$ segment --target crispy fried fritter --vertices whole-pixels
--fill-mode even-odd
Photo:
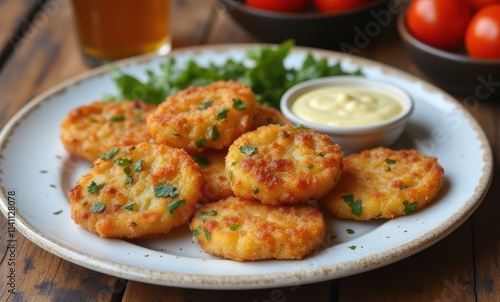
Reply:
[[[150,142],[151,138],[146,125],[146,118],[157,106],[139,101],[121,101],[119,102],[97,102],[79,107],[71,111],[62,123],[60,135],[63,144],[70,153],[76,156],[89,161],[94,161],[103,153],[116,146],[122,146],[133,145],[143,142]]]
[[[257,103],[257,112],[254,118],[253,129],[255,129],[261,126],[272,124],[286,124],[290,122],[286,119],[281,112],[269,106]]]
[[[74,221],[85,228],[104,237],[134,238],[149,237],[169,232],[172,228],[186,222],[194,211],[201,194],[202,181],[198,166],[190,156],[183,150],[174,148],[164,145],[157,145],[146,143],[142,143],[133,146],[114,148],[95,162],[90,172],[79,179],[76,186],[69,191],[69,196],[71,203],[71,216]]]
[[[188,88],[168,97],[147,119],[148,129],[156,142],[184,149],[190,153],[200,152],[211,149],[225,150],[238,136],[251,129],[256,111],[256,103],[255,94],[248,86],[232,81],[218,81],[206,86]]]
[[[344,167],[342,178],[334,189],[327,195],[318,201],[319,205],[327,209],[334,217],[358,220],[368,220],[376,218],[394,218],[423,208],[435,199],[443,183],[444,170],[439,164],[436,158],[423,155],[416,150],[395,150],[379,147],[344,157]]]
[[[203,180],[202,193],[203,194],[201,202],[206,203],[217,201],[234,195],[230,187],[225,171],[225,157],[227,154],[227,150],[213,150],[193,155],[194,160],[198,163]]]
[[[208,253],[222,257],[240,261],[271,259],[301,259],[312,252],[320,245],[324,238],[326,230],[325,221],[320,211],[314,206],[307,204],[292,206],[276,206],[266,205],[259,202],[237,197],[231,197],[217,202],[208,204],[197,210],[190,224],[193,235],[204,250]]]
[[[342,169],[342,160],[343,154],[339,146],[331,142],[328,136],[312,130],[295,128],[287,124],[285,125],[269,125],[260,127],[253,131],[245,133],[232,144],[226,157],[226,171],[231,188],[236,196],[259,200],[263,203],[275,205],[300,203],[323,196],[333,188],[339,179]]]

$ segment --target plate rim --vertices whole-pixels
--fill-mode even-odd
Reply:
[[[446,237],[466,221],[479,206],[487,193],[492,181],[493,167],[493,160],[491,147],[484,131],[474,117],[453,97],[438,87],[403,70],[369,59],[349,54],[309,47],[295,46],[290,53],[309,53],[313,55],[341,61],[354,61],[363,67],[369,66],[381,68],[385,72],[404,76],[407,80],[420,82],[425,89],[437,92],[445,97],[446,101],[453,103],[472,129],[480,143],[480,148],[483,152],[483,164],[481,177],[474,188],[474,193],[463,203],[461,212],[455,212],[438,227],[407,242],[380,253],[363,258],[364,265],[356,264],[357,269],[352,269],[353,264],[361,260],[353,260],[331,267],[322,267],[301,271],[254,275],[212,275],[188,274],[176,272],[161,272],[137,267],[86,254],[49,237],[28,222],[24,217],[16,215],[15,221],[16,229],[29,240],[52,254],[83,267],[120,278],[153,284],[188,288],[227,289],[243,289],[268,288],[317,282],[339,278],[375,269],[401,260],[423,250]],[[10,137],[17,126],[45,101],[62,92],[69,87],[91,78],[111,72],[112,67],[104,65],[81,73],[59,83],[33,98],[11,117],[0,132],[0,157]],[[143,55],[115,62],[113,66],[121,68],[188,52],[197,53],[209,51],[224,52],[234,49],[245,51],[254,46],[274,47],[278,44],[256,43],[241,43],[239,44],[224,44],[193,46],[175,49],[165,56]],[[2,184],[0,188],[0,209],[7,220],[7,193]],[[362,268],[369,265],[369,269]]]

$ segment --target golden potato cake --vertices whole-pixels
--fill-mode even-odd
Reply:
[[[293,206],[272,206],[238,197],[231,197],[217,202],[208,204],[197,210],[189,225],[195,239],[207,253],[226,258],[239,261],[245,261],[271,259],[302,259],[319,247],[325,236],[326,228],[323,216],[317,208],[309,204],[305,204]]]
[[[443,183],[444,170],[435,158],[426,156],[415,150],[393,150],[386,148],[379,147],[344,157],[344,167],[342,178],[334,189],[324,197],[318,200],[318,204],[330,212],[334,217],[358,220],[368,220],[378,218],[392,218],[408,214],[423,208],[435,199]]]
[[[193,213],[200,197],[202,181],[198,166],[194,161],[184,150],[162,145],[141,143],[133,146],[117,147],[112,149],[97,160],[90,172],[79,179],[76,186],[71,189],[68,194],[71,202],[71,217],[79,225],[103,237],[136,238],[149,237],[169,232],[172,228],[186,222]]]
[[[225,157],[227,154],[227,149],[225,150],[214,150],[196,154],[192,156],[199,166],[203,181],[202,192],[203,195],[200,202],[204,204],[224,199],[234,195],[230,187],[225,171]]]
[[[200,152],[211,149],[227,149],[232,142],[243,133],[251,129],[256,111],[256,103],[255,94],[248,86],[232,81],[218,81],[205,86],[188,88],[168,97],[147,119],[148,129],[156,142],[184,149],[190,153]]]
[[[236,196],[259,200],[263,203],[272,205],[291,204],[306,202],[311,199],[316,199],[328,193],[336,184],[341,174],[343,153],[338,145],[331,142],[328,136],[302,127],[294,127],[289,124],[277,125],[262,126],[255,130],[245,133],[230,146],[225,162],[227,175],[231,188]]]
[[[272,124],[286,124],[290,122],[286,119],[281,112],[269,106],[263,105],[257,102],[257,112],[254,119],[254,123],[253,130],[261,126]]]
[[[76,108],[69,113],[61,125],[60,138],[67,151],[80,158],[90,161],[96,160],[99,156],[115,146],[122,146],[133,145],[143,142],[149,142],[151,138],[146,125],[146,118],[157,106],[139,101],[120,101],[118,102],[96,102]]]

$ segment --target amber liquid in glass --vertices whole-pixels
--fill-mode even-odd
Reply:
[[[80,44],[85,58],[91,63],[99,64],[105,61],[110,61],[144,53],[156,52],[162,48],[170,49],[169,12],[169,0],[73,0],[73,6]]]

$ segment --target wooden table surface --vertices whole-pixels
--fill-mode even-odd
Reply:
[[[488,193],[478,210],[461,226],[443,240],[409,258],[375,270],[336,280],[291,287],[238,291],[198,290],[152,285],[125,280],[86,269],[55,256],[32,243],[16,232],[16,294],[9,293],[7,259],[3,256],[0,268],[0,301],[248,301],[399,301],[500,301],[500,181],[495,177]],[[85,65],[79,53],[69,0],[0,0],[0,124],[1,128],[22,107],[33,98],[50,87],[91,68]],[[259,42],[236,24],[217,4],[215,0],[172,0],[173,47],[225,43]],[[359,55],[393,66],[428,80],[411,61],[404,49],[393,26],[384,29],[379,38],[363,49]],[[499,100],[488,100],[468,109],[484,129],[493,149],[495,168],[498,164],[498,144],[500,140],[500,128],[497,122],[500,115]],[[7,220],[3,215],[0,219],[0,256],[8,253]]]

